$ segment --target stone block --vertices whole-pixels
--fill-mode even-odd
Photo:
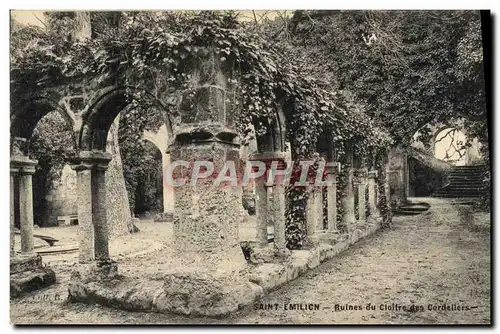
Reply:
[[[55,283],[56,277],[54,271],[50,269],[46,268],[39,268],[32,270],[28,270],[10,275],[10,294],[11,298],[19,297],[24,293],[40,289],[51,285]]]
[[[30,255],[18,255],[10,259],[10,274],[20,273],[20,272],[38,269],[42,267],[42,259],[40,255],[36,254],[32,254]]]
[[[216,277],[207,272],[191,271],[180,271],[166,275],[164,279],[163,291],[156,298],[153,307],[156,312],[169,312],[190,315],[218,316],[233,312],[246,305],[262,295],[263,290],[254,284],[237,277],[226,277],[222,276]]]
[[[266,292],[267,292],[276,288],[287,282],[287,272],[286,268],[283,264],[271,263],[265,263],[258,266],[254,269],[250,275],[250,282],[254,283],[260,286]]]

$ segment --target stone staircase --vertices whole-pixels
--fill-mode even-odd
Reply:
[[[485,165],[476,165],[472,166],[454,166],[448,176],[447,184],[443,187],[437,190],[432,197],[458,198],[461,197],[478,197],[481,195],[482,187],[483,174],[487,166]]]

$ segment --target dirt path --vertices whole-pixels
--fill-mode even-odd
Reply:
[[[189,318],[178,316],[156,314],[132,313],[91,305],[67,304],[60,300],[54,300],[55,293],[65,295],[66,284],[60,283],[54,287],[23,298],[11,304],[11,320],[17,323],[39,322],[60,323],[279,323],[285,324],[304,323],[357,324],[457,324],[490,323],[490,237],[488,231],[473,229],[450,201],[435,199],[425,199],[433,205],[429,211],[418,216],[394,218],[394,229],[383,231],[356,244],[339,256],[265,297],[260,301],[225,319]],[[318,310],[290,310],[289,304],[317,304]],[[403,311],[400,307],[413,305],[417,307],[416,311]],[[365,310],[368,303],[375,306],[375,310]],[[259,310],[267,304],[272,305],[272,309]],[[448,304],[449,310],[436,309]],[[45,294],[49,300],[42,300]]]

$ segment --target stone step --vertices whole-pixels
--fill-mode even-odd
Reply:
[[[442,198],[458,198],[477,197],[481,197],[481,195],[479,194],[459,194],[450,193],[446,194],[435,194],[431,197]]]
[[[446,190],[450,190],[469,191],[481,191],[483,188],[479,185],[475,186],[471,185],[454,185],[450,184],[440,189]]]

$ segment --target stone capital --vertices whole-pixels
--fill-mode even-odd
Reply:
[[[341,163],[339,162],[327,162],[328,164],[326,167],[327,174],[336,174],[340,173],[341,169]]]
[[[368,178],[377,178],[378,175],[378,171],[376,170],[371,170],[373,171],[369,171],[368,174]]]
[[[68,160],[71,164],[72,169],[78,171],[95,169],[100,171],[107,170],[108,165],[112,158],[111,154],[107,152],[97,151],[80,151],[74,156],[68,158]]]
[[[11,173],[17,173],[20,175],[31,175],[35,173],[38,162],[37,160],[32,160],[25,156],[15,156],[10,158],[10,165]]]
[[[287,160],[287,152],[277,151],[267,151],[269,152],[264,152],[251,155],[248,160],[257,161],[269,162],[276,161],[281,161],[286,162]]]
[[[28,155],[29,144],[29,140],[25,138],[19,137],[15,137],[11,139],[11,147],[10,145],[11,152],[11,156],[16,157],[27,157]]]

